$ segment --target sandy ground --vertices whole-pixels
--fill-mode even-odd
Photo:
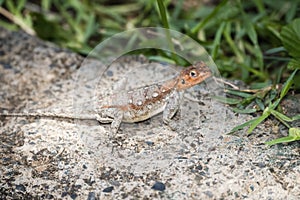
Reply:
[[[179,128],[174,131],[162,123],[162,114],[142,122],[131,124],[122,124],[117,135],[111,135],[109,124],[100,124],[95,120],[71,120],[50,118],[8,117],[0,117],[0,199],[166,199],[300,199],[300,179],[299,142],[269,147],[262,143],[286,134],[277,123],[270,120],[259,126],[252,135],[248,136],[241,130],[237,136],[225,135],[231,128],[252,118],[251,116],[235,114],[228,107],[213,100],[210,95],[215,88],[207,82],[187,91],[181,106],[181,112],[174,117]],[[168,78],[177,73],[180,68],[157,63],[149,63],[143,56],[123,57],[115,60],[108,70],[100,61],[92,59],[84,59],[80,56],[20,32],[10,32],[0,28],[0,112],[43,113],[47,112],[77,116],[83,114],[94,115],[94,109],[97,105],[97,97],[121,90],[125,79],[126,87],[140,86]]]

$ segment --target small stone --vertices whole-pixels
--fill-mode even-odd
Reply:
[[[61,197],[65,197],[69,194],[67,192],[62,192]]]
[[[96,199],[95,192],[89,192],[87,200],[95,200]]]
[[[206,173],[204,171],[200,171],[199,174],[199,175],[204,176],[206,176]]]
[[[76,199],[78,195],[75,193],[71,193],[73,194],[70,194],[71,199]]]
[[[183,156],[178,156],[177,159],[182,160],[189,159],[187,157]]]
[[[54,196],[51,194],[44,194],[46,195],[42,195],[41,198],[44,199],[54,199]]]
[[[107,71],[107,76],[112,77],[113,76],[113,72],[110,70]]]
[[[263,162],[259,162],[258,164],[259,168],[265,168],[266,166],[267,165]]]
[[[204,194],[206,194],[209,198],[213,198],[213,193],[210,191],[205,191]]]
[[[102,190],[102,192],[108,193],[113,192],[111,191],[115,188],[113,186],[109,186],[111,187],[108,187]]]
[[[157,182],[150,188],[152,189],[160,191],[164,191],[166,187],[164,186],[166,185],[161,182]]]
[[[22,184],[18,184],[20,185],[16,185],[16,190],[19,190],[23,192],[26,192],[26,189],[24,185]]]
[[[237,165],[242,165],[244,162],[245,161],[239,160],[236,161]]]
[[[145,141],[146,144],[150,146],[153,146],[154,144],[154,142],[150,141]]]
[[[202,165],[197,165],[199,166],[196,166],[197,171],[198,170],[202,170],[203,169]]]
[[[12,66],[8,63],[3,63],[4,69],[12,69]],[[1,53],[0,52],[0,54],[1,54]]]

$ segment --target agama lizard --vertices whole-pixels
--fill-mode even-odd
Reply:
[[[213,74],[204,62],[201,61],[181,71],[179,75],[165,81],[142,87],[127,91],[121,91],[100,99],[96,111],[97,112],[96,116],[71,116],[60,114],[38,113],[27,113],[29,114],[22,113],[0,114],[0,116],[31,117],[46,117],[90,120],[95,119],[102,123],[111,123],[111,131],[115,134],[118,130],[121,122],[133,123],[145,120],[159,113],[163,112],[163,122],[170,125],[170,121],[177,111],[179,107],[183,91],[202,82]]]

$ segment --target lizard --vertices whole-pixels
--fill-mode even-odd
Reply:
[[[21,113],[1,113],[0,116],[13,117],[40,117],[63,118],[69,119],[92,120],[96,120],[102,123],[111,123],[111,132],[116,134],[122,122],[131,123],[143,121],[163,112],[163,122],[169,126],[171,120],[178,110],[183,95],[182,95],[185,90],[199,84],[213,75],[209,67],[202,61],[201,61],[184,69],[176,76],[170,79],[160,82],[126,91],[120,91],[99,99],[99,100],[96,110],[96,116],[86,115],[72,116],[60,114],[44,113],[27,113],[29,114]]]

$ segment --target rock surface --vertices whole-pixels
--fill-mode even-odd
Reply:
[[[227,106],[217,103],[205,94],[205,84],[187,91],[181,106],[181,112],[176,118],[180,128],[174,132],[163,124],[161,114],[143,122],[132,124],[122,124],[118,135],[112,136],[109,132],[109,124],[100,124],[95,120],[73,120],[20,117],[0,117],[0,199],[119,199],[123,198],[138,199],[300,199],[300,170],[299,141],[287,145],[265,146],[263,142],[281,136],[274,133],[274,122],[268,121],[258,127],[253,134],[247,137],[242,130],[238,137],[224,134],[233,127],[252,118],[251,116],[234,114]],[[149,62],[144,58],[139,56],[123,57],[113,62],[109,70],[101,71],[104,67],[101,62],[93,59],[86,59],[74,53],[62,49],[20,32],[11,32],[0,28],[0,112],[46,112],[78,114],[93,114],[93,108],[97,105],[93,98],[117,90],[126,74],[127,85],[145,84],[175,74],[178,67],[169,68],[161,63],[152,63],[150,69],[142,73],[141,69],[147,69]],[[101,79],[96,79],[95,68],[85,66],[91,66],[100,68]]]

